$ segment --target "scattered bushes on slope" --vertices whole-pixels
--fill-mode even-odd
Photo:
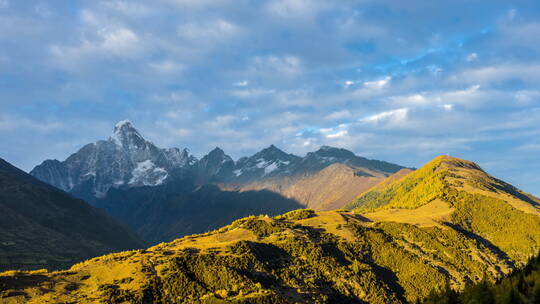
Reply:
[[[441,291],[433,290],[423,303],[428,304],[452,303],[453,304],[479,303],[500,304],[533,304],[540,303],[540,255],[533,259],[523,268],[515,272],[511,275],[493,284],[485,281],[475,284],[469,283],[462,292],[456,292],[447,286]]]

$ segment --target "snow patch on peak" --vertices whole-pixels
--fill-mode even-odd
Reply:
[[[115,129],[119,129],[123,127],[125,125],[129,125],[127,126],[133,127],[133,125],[130,120],[121,120],[123,121],[119,121],[115,126]]]
[[[264,168],[265,173],[263,174],[267,175],[274,171],[278,168],[278,166],[276,162],[274,162],[268,165]]]
[[[145,147],[147,142],[129,120],[124,120],[117,123],[114,128],[113,134],[109,138],[109,140],[118,146],[131,149],[136,149],[141,147]]]
[[[256,160],[255,166],[260,169],[261,168],[263,168],[267,166],[267,162],[262,158]]]
[[[118,136],[119,135],[115,133],[109,137],[109,141],[111,141],[112,142],[118,146],[122,146],[122,143],[120,137]]]
[[[168,176],[167,172],[164,168],[158,167],[150,160],[146,160],[141,162],[138,162],[136,168],[132,172],[132,177],[129,182],[129,184],[141,184],[147,186],[156,186],[162,184]]]

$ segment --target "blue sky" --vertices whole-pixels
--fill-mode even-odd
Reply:
[[[449,154],[475,161],[492,174],[535,194],[540,195],[540,5],[537,1],[419,1],[362,0],[354,1],[300,0],[257,1],[253,0],[155,0],[29,1],[0,0],[0,156],[27,171],[47,158],[63,159],[86,143],[108,138],[116,121],[130,119],[146,137],[161,147],[187,147],[198,157],[218,145],[235,158],[253,153],[273,143],[284,150],[301,155],[324,144],[347,148],[364,156],[417,167],[439,154]]]

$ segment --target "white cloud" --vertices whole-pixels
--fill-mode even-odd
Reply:
[[[0,117],[0,130],[7,131],[12,131],[29,130],[35,132],[44,132],[42,133],[57,131],[65,127],[61,122],[53,121],[40,122],[32,120],[19,117],[11,117],[4,115]]]
[[[414,103],[423,103],[427,100],[426,99],[422,94],[414,94],[416,95],[412,95],[407,98],[410,101]]]
[[[240,87],[244,87],[249,85],[249,82],[246,80],[241,81],[237,82],[233,85]]]
[[[348,124],[341,124],[337,126],[329,128],[321,128],[317,131],[325,137],[331,139],[335,139],[344,137],[348,135],[349,134],[347,128],[348,128]]]
[[[134,47],[137,43],[139,41],[139,37],[131,30],[127,28],[118,28],[114,29],[104,29],[98,32],[98,35],[101,36],[102,40],[100,47],[106,50],[114,53],[120,55],[125,55],[132,51]]]
[[[239,120],[236,116],[232,115],[219,115],[212,120],[205,122],[204,125],[213,129],[216,131],[220,129],[229,127],[232,122],[239,121]]]
[[[442,73],[443,71],[443,70],[440,66],[434,65],[428,65],[426,68],[428,71],[434,75],[438,75]]]
[[[507,16],[508,20],[513,21],[517,15],[517,10],[515,9],[510,9],[507,14]]]
[[[466,60],[467,62],[471,62],[474,61],[478,59],[478,54],[476,53],[470,53],[472,54],[467,55]]]
[[[518,105],[525,106],[540,102],[540,91],[534,90],[522,90],[515,92],[515,94],[514,95]]]
[[[267,10],[271,15],[283,18],[291,19],[295,21],[302,19],[310,19],[316,16],[319,12],[327,7],[329,3],[325,1],[313,0],[278,0],[274,1],[269,1],[267,6]]]
[[[496,92],[482,92],[480,89],[480,85],[473,85],[466,89],[460,90],[453,90],[429,92],[424,92],[416,94],[403,96],[392,96],[387,99],[391,102],[391,104],[411,107],[428,106],[440,106],[448,109],[447,105],[458,104],[462,104],[469,108],[478,107],[483,103],[488,101],[491,97],[492,100],[497,94]]]
[[[363,83],[363,85],[367,88],[372,89],[379,90],[383,88],[388,85],[392,78],[389,76],[388,76],[383,79],[378,80],[374,81],[368,81]]]
[[[250,69],[254,72],[258,74],[266,74],[269,76],[271,75],[279,77],[285,76],[289,77],[298,75],[301,71],[301,61],[298,57],[289,55],[285,56],[276,56],[273,55],[264,57],[258,56],[251,59],[251,65]]]
[[[451,91],[441,94],[440,98],[435,99],[438,101],[443,100],[441,101],[460,103],[468,103],[472,101],[478,100],[481,94],[480,89],[480,85],[474,85],[464,90]]]
[[[242,30],[240,27],[224,19],[217,19],[204,22],[192,23],[188,23],[178,26],[177,31],[178,36],[192,43],[206,45],[210,45],[220,41],[226,41],[241,34]]]
[[[348,135],[348,131],[346,130],[340,130],[334,133],[328,134],[325,136],[328,138],[340,138],[345,136]]]
[[[336,111],[331,113],[325,117],[325,119],[330,120],[336,120],[350,118],[352,115],[350,111],[348,110],[342,110],[340,111]]]
[[[36,14],[43,18],[47,18],[52,16],[53,14],[53,12],[50,7],[43,3],[40,3],[34,7],[34,10]]]
[[[150,14],[155,10],[152,8],[139,3],[131,2],[120,0],[110,0],[101,3],[108,9],[112,9],[117,11],[129,17],[133,17],[138,16],[136,17],[146,16]]]
[[[451,104],[445,104],[441,106],[444,107],[442,108],[448,111],[452,110],[453,109],[453,105]]]
[[[350,80],[348,80],[343,83],[345,84],[343,84],[346,89],[350,87],[355,84],[355,82]]]
[[[182,72],[185,68],[186,67],[182,64],[172,60],[162,60],[164,61],[153,62],[149,63],[149,66],[153,69],[160,73],[166,74]]]
[[[180,128],[178,129],[174,129],[170,132],[177,137],[181,138],[185,138],[190,136],[191,134],[192,136],[192,130],[191,130],[184,128]]]
[[[102,56],[108,56],[112,55],[125,57],[129,58],[138,55],[142,49],[142,45],[139,44],[140,40],[136,33],[129,29],[130,28],[121,27],[117,28],[102,28],[95,33],[95,39],[90,39],[83,37],[80,45],[73,47],[69,46],[53,45],[49,48],[52,54],[59,58],[64,60],[69,59],[76,61],[73,63],[79,64],[84,62],[78,62],[82,57],[95,55]]]
[[[268,95],[273,94],[277,91],[269,89],[253,88],[255,89],[243,89],[233,90],[229,93],[233,96],[244,99],[259,98]]]
[[[323,128],[319,129],[319,132],[323,134],[326,134],[331,132],[335,129],[331,128]]]
[[[207,9],[221,6],[230,5],[231,0],[164,0],[166,1],[173,4],[178,7],[182,9]]]
[[[407,108],[401,108],[393,110],[386,111],[361,119],[362,122],[375,123],[375,124],[382,123],[388,123],[393,124],[405,122],[407,120],[409,109]]]
[[[481,67],[470,69],[466,69],[453,75],[448,78],[448,82],[452,84],[469,84],[474,83],[482,85],[494,84],[507,80],[518,79],[528,84],[535,85],[540,85],[540,64],[532,62],[528,64],[521,64],[517,63],[513,64],[508,63]]]
[[[515,150],[523,152],[532,152],[537,153],[535,152],[540,152],[540,144],[538,143],[530,143],[532,144],[527,144],[521,145],[515,148]]]

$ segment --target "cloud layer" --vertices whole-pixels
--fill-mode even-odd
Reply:
[[[235,0],[79,1],[26,1],[0,0],[0,140],[3,144],[0,156],[25,169],[30,169],[46,158],[64,158],[86,143],[107,137],[117,120],[131,119],[147,137],[161,146],[188,146],[198,157],[218,145],[235,157],[252,153],[273,143],[288,151],[301,154],[325,144],[344,147],[366,156],[418,167],[434,156],[447,153],[476,161],[494,174],[536,194],[540,192],[540,129],[540,44],[536,38],[540,35],[540,4],[536,1],[454,1],[448,2],[351,0],[336,2],[317,0],[286,0],[264,1]]]

